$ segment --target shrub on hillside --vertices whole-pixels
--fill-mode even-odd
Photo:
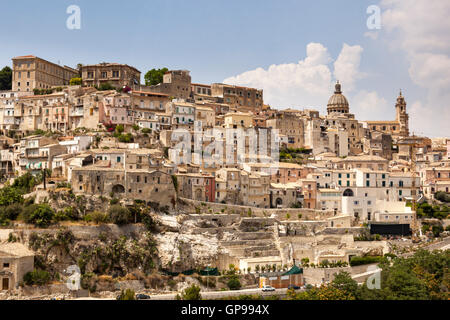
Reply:
[[[26,285],[43,285],[48,284],[51,280],[51,276],[49,272],[42,270],[34,270],[34,271],[26,273],[24,276],[23,280]]]
[[[123,207],[119,205],[112,205],[108,211],[108,214],[112,222],[118,225],[121,225],[129,223],[130,219],[130,213],[128,209]]]
[[[352,257],[350,261],[350,266],[355,266],[368,264],[377,263],[381,261],[383,257],[379,256],[370,256],[360,257],[354,256],[356,257]]]
[[[23,220],[27,223],[33,224],[38,227],[45,227],[49,226],[54,217],[54,211],[49,205],[45,204],[34,204],[25,208],[22,213]]]
[[[92,212],[87,214],[84,218],[85,221],[89,222],[93,222],[97,224],[101,223],[105,223],[109,222],[109,218],[107,214],[99,211],[94,211]]]

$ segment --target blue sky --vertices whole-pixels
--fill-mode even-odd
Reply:
[[[10,65],[12,56],[32,54],[54,62],[74,66],[78,63],[118,62],[133,65],[144,73],[151,68],[189,69],[194,82],[207,83],[231,80],[237,83],[243,80],[237,75],[260,68],[267,70],[271,65],[295,64],[305,58],[308,44],[316,43],[326,48],[330,60],[325,63],[333,76],[324,85],[324,93],[314,95],[272,90],[271,86],[263,87],[271,105],[281,107],[303,107],[312,106],[324,113],[332,84],[336,80],[333,71],[333,64],[342,52],[344,43],[355,50],[349,55],[356,61],[356,74],[342,76],[354,82],[348,93],[351,111],[361,120],[394,117],[394,104],[399,88],[403,88],[407,101],[418,109],[427,107],[430,89],[411,75],[412,62],[406,45],[396,47],[396,43],[403,33],[409,32],[408,26],[393,25],[397,19],[387,16],[387,28],[394,29],[386,33],[383,19],[383,28],[373,37],[367,37],[366,10],[369,5],[378,4],[378,0],[344,0],[338,1],[328,0],[306,1],[295,0],[263,1],[250,0],[240,1],[198,0],[186,1],[176,0],[126,1],[82,0],[14,1],[4,0],[0,31],[2,42],[0,53],[0,65]],[[66,8],[73,3],[81,8],[81,30],[70,30],[66,28]],[[380,4],[383,11],[410,10],[397,0],[382,0],[388,4]],[[242,84],[265,86],[266,81],[253,80],[250,74]],[[440,133],[429,124],[425,133],[436,135],[449,135],[449,131]],[[300,92],[307,91],[302,82],[298,81],[299,88],[289,85],[289,90]],[[279,81],[290,81],[288,75]],[[447,47],[443,52],[448,57]],[[346,94],[346,82],[343,89]]]

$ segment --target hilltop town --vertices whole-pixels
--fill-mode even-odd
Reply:
[[[396,119],[365,120],[356,118],[345,95],[345,83],[336,82],[324,114],[310,108],[276,109],[264,103],[264,90],[220,83],[202,84],[193,82],[188,70],[164,70],[158,83],[141,84],[141,72],[132,66],[118,63],[81,64],[75,69],[29,55],[12,58],[12,90],[0,91],[0,298],[18,298],[68,296],[84,291],[106,297],[124,288],[131,288],[136,292],[173,295],[192,284],[215,291],[232,289],[230,277],[240,283],[238,288],[255,288],[269,283],[276,288],[286,288],[291,283],[318,285],[329,283],[340,270],[346,271],[360,284],[374,273],[366,269],[387,256],[411,256],[420,248],[447,249],[450,231],[448,215],[450,211],[450,137],[434,138],[415,135],[409,125],[407,97],[400,91],[392,105]],[[80,288],[67,287],[71,265],[80,269]],[[449,135],[448,128],[442,128],[442,135]]]

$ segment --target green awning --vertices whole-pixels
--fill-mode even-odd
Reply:
[[[219,275],[218,269],[216,268],[207,267],[199,272],[201,273],[199,274],[204,275],[210,275],[215,276]]]
[[[303,273],[303,269],[298,267],[295,264],[290,270],[283,274],[284,275],[303,274],[301,273]]]

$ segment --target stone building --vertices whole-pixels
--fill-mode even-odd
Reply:
[[[227,104],[239,111],[246,112],[250,111],[256,114],[261,111],[264,104],[263,101],[263,90],[259,90],[254,88],[243,87],[219,83],[215,83],[211,85],[212,96],[217,97],[223,98],[223,103]]]
[[[25,274],[34,270],[34,253],[28,249],[23,244],[17,243],[11,243],[0,243],[0,291],[8,291],[17,289],[22,281]]]
[[[392,135],[376,131],[371,131],[369,136],[363,139],[364,151],[365,154],[379,156],[388,160],[392,160],[393,156],[393,146]]]
[[[268,174],[262,172],[260,173],[250,173],[246,171],[234,168],[223,168],[216,171],[216,202],[221,202],[240,205],[244,205],[265,208],[270,208],[270,178]]]
[[[95,86],[99,87],[103,84],[108,83],[116,88],[120,88],[124,86],[132,87],[140,84],[141,72],[135,68],[126,64],[112,63],[101,63],[99,64],[81,66],[82,82],[84,86]]]
[[[198,201],[211,202],[215,202],[215,180],[214,176],[205,174],[197,173],[186,173],[182,174],[177,174],[178,184],[178,195],[181,197]]]
[[[146,90],[159,93],[167,94],[170,98],[183,99],[188,100],[191,96],[191,80],[190,71],[186,70],[171,70],[166,73],[163,77],[163,82],[159,84],[148,87],[144,89]]]
[[[270,128],[278,130],[278,134],[287,136],[287,148],[300,148],[304,147],[304,122],[298,117],[294,114],[289,112],[279,111],[275,116],[275,118],[266,120],[266,126]]]
[[[71,79],[78,75],[78,71],[69,67],[56,64],[37,57],[33,55],[28,55],[26,56],[21,56],[12,58],[13,69],[12,86],[12,91],[22,91],[31,92],[35,89],[47,89],[52,87],[69,85]]]
[[[111,195],[117,198],[129,200],[141,200],[147,202],[156,202],[163,206],[172,206],[176,200],[176,194],[172,178],[169,174],[156,170],[150,171],[142,169],[125,169],[120,166],[110,167],[109,163],[100,162],[93,165],[73,169],[71,183],[74,193],[76,194],[101,195],[106,196]]]
[[[396,111],[396,119],[393,121],[366,121],[367,127],[372,131],[376,131],[389,134],[395,137],[405,137],[409,136],[409,116],[406,110],[406,102],[403,96],[401,90],[397,99],[395,107]]]
[[[286,183],[288,184],[280,183],[271,183],[270,188],[270,200],[271,208],[289,208],[293,205],[298,203],[300,199],[299,199],[297,194],[297,190],[300,190],[300,183]]]

